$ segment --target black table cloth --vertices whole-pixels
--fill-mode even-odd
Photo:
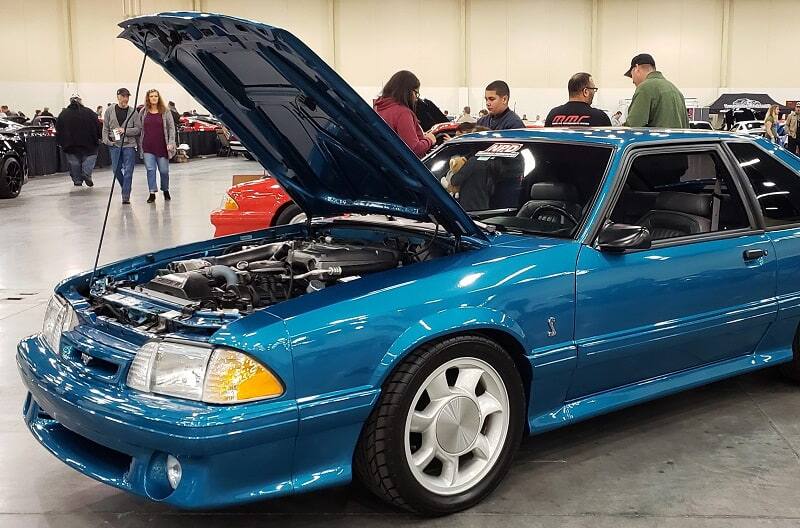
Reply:
[[[178,145],[183,143],[187,144],[190,148],[188,152],[189,157],[193,157],[205,155],[216,155],[221,148],[221,144],[215,131],[188,131],[178,133]]]
[[[59,171],[59,150],[54,136],[26,136],[25,141],[27,155],[29,176],[36,176],[55,173]]]

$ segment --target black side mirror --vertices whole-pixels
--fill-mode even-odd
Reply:
[[[599,249],[606,252],[623,252],[629,249],[646,249],[651,247],[651,236],[649,231],[646,227],[635,225],[630,225],[607,222],[599,234],[597,242]]]

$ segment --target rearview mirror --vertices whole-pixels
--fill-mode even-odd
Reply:
[[[609,222],[605,224],[598,237],[597,243],[600,250],[607,252],[623,252],[629,249],[646,249],[651,247],[651,236],[649,230],[645,227],[637,225],[631,225]]]

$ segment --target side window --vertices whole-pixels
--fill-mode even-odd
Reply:
[[[756,195],[767,226],[775,226],[800,222],[800,175],[785,166],[766,152],[754,145],[746,143],[729,143],[728,145],[748,178]]]
[[[635,158],[627,175],[623,191],[612,212],[611,221],[648,227],[654,241],[716,231],[723,231],[750,227],[750,223],[740,195],[733,182],[732,177],[716,151],[705,152],[665,153],[640,155]],[[713,198],[718,190],[717,200]]]

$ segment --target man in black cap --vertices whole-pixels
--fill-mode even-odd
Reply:
[[[135,164],[139,136],[141,132],[141,117],[129,103],[130,93],[127,88],[121,88],[117,90],[118,103],[106,109],[103,121],[103,140],[109,147],[114,175],[122,189],[122,205],[129,205],[132,183],[132,176]]]
[[[650,54],[640,54],[633,57],[629,68],[624,75],[631,78],[636,88],[629,109],[625,125],[633,127],[684,128],[689,128],[688,119],[684,96],[675,85],[665,79],[661,72],[657,71],[654,59]]]

